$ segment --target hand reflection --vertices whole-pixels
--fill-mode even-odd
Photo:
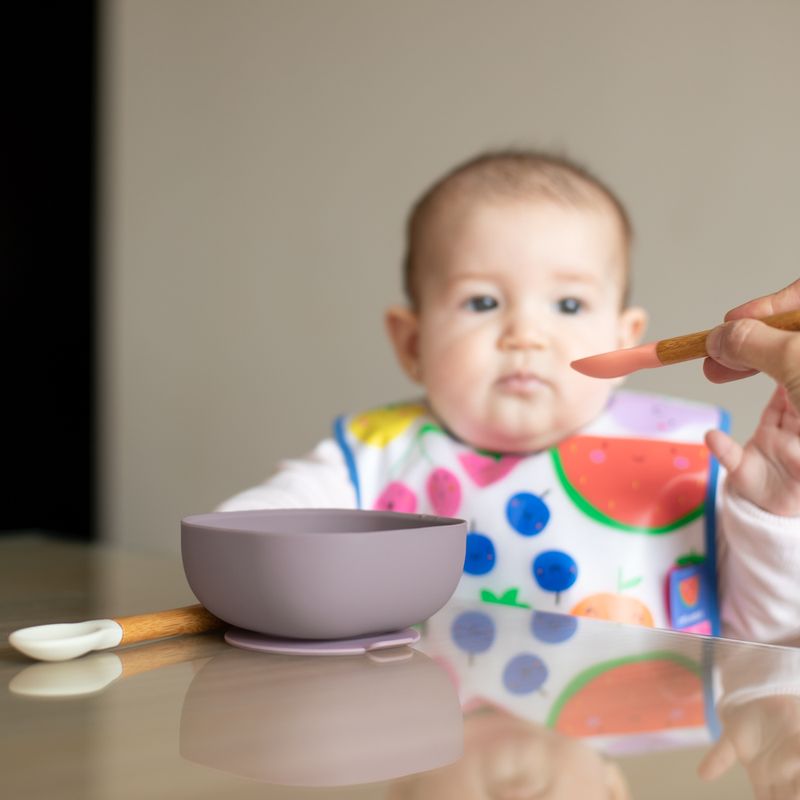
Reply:
[[[398,781],[390,787],[386,800],[532,800],[536,798],[566,798],[627,800],[631,796],[619,767],[579,740],[569,738],[543,726],[516,717],[498,708],[485,706],[464,718],[464,755],[459,761],[447,767]]]
[[[719,740],[707,754],[697,769],[703,780],[714,780],[729,770],[737,760],[743,765],[750,779],[757,799],[781,800],[791,798],[800,798],[800,697],[793,695],[774,695],[757,698],[742,704],[723,708],[720,715],[724,730]]]

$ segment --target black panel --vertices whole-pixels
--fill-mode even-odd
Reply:
[[[2,343],[2,375],[0,409],[2,413],[0,530],[37,528],[84,540],[94,537],[94,200],[97,5],[93,3],[21,3],[7,5],[0,15],[3,103],[0,147],[0,335]]]

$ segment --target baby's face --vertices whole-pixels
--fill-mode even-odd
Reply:
[[[587,378],[569,367],[571,360],[638,343],[646,320],[641,309],[620,310],[625,270],[625,248],[615,216],[603,206],[576,208],[551,202],[509,199],[476,203],[457,202],[438,210],[419,251],[419,312],[405,321],[415,329],[400,342],[389,313],[389,328],[407,372],[424,386],[433,412],[458,437],[477,448],[505,452],[535,451],[551,446],[595,418],[605,406],[615,382]]]

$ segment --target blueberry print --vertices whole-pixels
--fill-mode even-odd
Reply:
[[[534,559],[532,570],[534,579],[542,589],[556,594],[556,602],[558,602],[560,593],[573,585],[577,579],[578,567],[574,559],[564,552],[552,550],[543,552]]]
[[[461,650],[470,654],[470,655],[487,651],[493,644],[495,636],[495,625],[490,615],[477,611],[468,611],[460,614],[453,622],[451,628],[451,635],[454,642]]]
[[[495,547],[490,538],[482,534],[473,532],[468,534],[466,538],[466,549],[464,567],[464,572],[471,575],[483,575],[489,572],[494,568],[496,562]]]
[[[542,660],[535,655],[523,653],[512,658],[505,667],[503,674],[503,684],[510,693],[517,695],[529,694],[539,689],[547,679],[548,671]]]
[[[572,637],[578,628],[578,620],[573,616],[542,611],[533,613],[531,621],[531,632],[536,639],[542,642],[550,644],[556,644],[566,641]]]
[[[524,536],[533,536],[540,533],[546,526],[550,518],[550,510],[541,498],[533,494],[524,492],[514,495],[508,502],[506,508],[506,516],[511,526],[519,533]]]

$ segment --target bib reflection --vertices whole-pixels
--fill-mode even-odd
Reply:
[[[470,608],[446,607],[427,623],[429,634],[419,646],[447,670],[458,689],[463,710],[492,706],[568,737],[584,740],[607,755],[622,755],[709,744],[718,725],[714,712],[711,673],[700,638],[679,638],[662,632],[598,622],[587,624],[575,617],[543,612],[528,612],[485,605]]]
[[[211,659],[194,678],[184,699],[180,725],[180,754],[189,761],[261,782],[291,786],[340,786],[388,780],[441,767],[459,758],[463,748],[463,720],[457,694],[445,671],[423,653],[405,647],[364,656],[333,658],[270,656],[232,649]]]

